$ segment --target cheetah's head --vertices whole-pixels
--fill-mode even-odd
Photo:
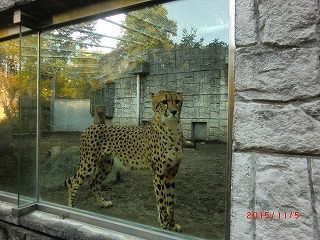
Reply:
[[[160,118],[162,122],[164,122],[172,120],[180,120],[181,110],[182,106],[183,98],[182,94],[177,92],[164,91],[160,91],[160,92],[151,94],[152,101],[152,105],[155,116]]]

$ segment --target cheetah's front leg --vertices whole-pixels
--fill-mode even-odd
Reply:
[[[181,232],[181,228],[180,225],[176,224],[174,218],[174,194],[173,192],[175,183],[175,178],[171,176],[169,177],[164,174],[157,173],[153,172],[153,178],[154,188],[156,196],[158,213],[158,220],[160,224],[161,228],[170,230],[172,231]],[[177,171],[176,169],[175,173],[175,175]]]
[[[172,231],[181,232],[181,226],[175,223],[174,214],[174,208],[175,204],[174,199],[175,193],[174,195],[175,182],[175,178],[178,171],[179,164],[178,164],[173,167],[167,170],[166,174],[165,172],[164,182],[166,201],[167,210],[168,218],[167,217],[168,226],[167,228]]]

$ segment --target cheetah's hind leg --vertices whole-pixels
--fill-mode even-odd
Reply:
[[[93,193],[98,206],[103,207],[109,207],[113,206],[111,201],[107,201],[102,197],[101,186],[102,183],[110,172],[112,168],[113,162],[113,160],[111,154],[107,154],[100,157],[99,161],[97,162],[96,171],[95,175],[90,184],[91,189]]]
[[[86,174],[84,178],[82,174],[81,173],[81,168],[80,166],[76,174],[65,181],[65,183],[68,188],[68,206],[70,207],[74,207],[75,203],[75,198],[79,188],[82,184],[87,176],[90,176]]]

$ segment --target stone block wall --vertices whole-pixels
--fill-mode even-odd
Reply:
[[[299,1],[278,1],[238,0],[236,4],[236,18],[235,105],[233,133],[233,150],[231,196],[231,239],[320,239],[320,137],[320,61],[319,57],[320,35],[320,27],[319,0]]]
[[[153,115],[151,103],[150,93],[162,90],[177,91],[182,92],[184,97],[184,101],[182,113],[182,125],[184,134],[186,138],[191,139],[194,137],[192,131],[194,123],[206,123],[206,137],[202,140],[213,141],[226,141],[227,127],[227,62],[226,57],[227,47],[212,45],[202,48],[196,48],[159,53],[147,56],[146,60],[149,65],[149,74],[141,77],[141,91],[140,98],[141,106],[140,108],[141,122],[150,121]],[[137,116],[136,97],[137,85],[136,76],[130,74],[130,64],[121,64],[121,69],[122,73],[115,80],[115,112],[111,123],[126,125],[137,125]]]

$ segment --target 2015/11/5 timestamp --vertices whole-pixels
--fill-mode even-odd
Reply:
[[[276,212],[273,211],[269,212],[247,212],[246,217],[248,219],[298,219],[300,216],[300,212]]]

